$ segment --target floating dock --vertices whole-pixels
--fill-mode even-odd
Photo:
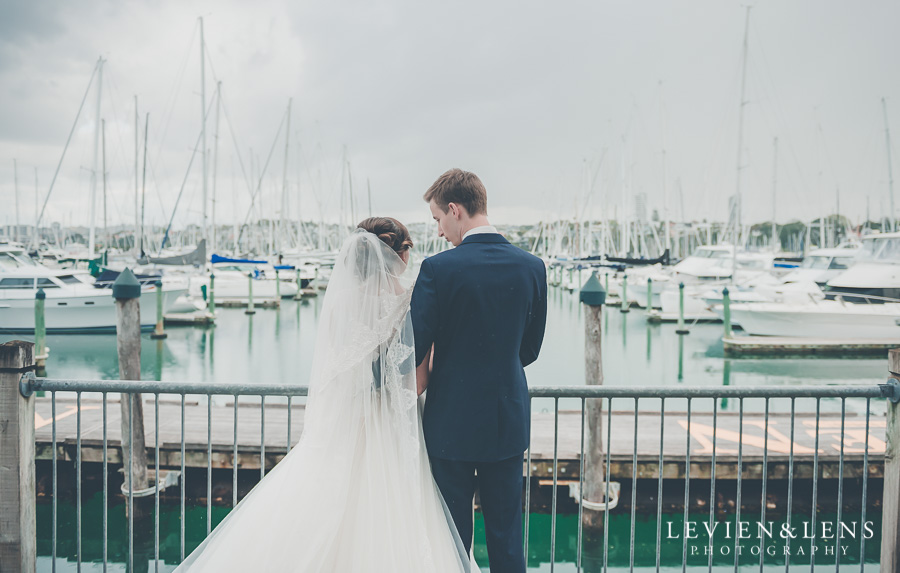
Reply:
[[[164,315],[164,325],[210,325],[215,323],[215,315],[206,310],[199,310],[194,312],[182,313],[173,313]]]
[[[823,355],[873,355],[884,356],[889,349],[900,347],[900,339],[893,341],[874,339],[869,340],[863,339],[846,340],[807,338],[775,337],[747,335],[723,338],[723,347],[726,355],[782,355],[786,356],[818,354]]]
[[[659,310],[653,309],[647,315],[647,321],[654,324],[663,323],[677,323],[679,318],[677,313],[664,313]],[[685,325],[691,325],[701,323],[711,324],[722,323],[722,319],[711,313],[706,314],[694,315],[686,314],[684,318]]]

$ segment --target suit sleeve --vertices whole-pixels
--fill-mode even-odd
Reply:
[[[541,348],[546,326],[547,304],[547,291],[546,268],[542,262],[537,278],[537,288],[534,301],[520,349],[519,356],[523,367],[527,366],[537,359]]]
[[[425,259],[422,264],[411,298],[411,315],[415,340],[415,361],[417,366],[422,362],[434,342],[439,324],[438,301],[434,271],[429,260]]]

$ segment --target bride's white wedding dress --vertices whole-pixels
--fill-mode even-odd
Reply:
[[[412,282],[404,274],[406,264],[373,234],[358,229],[346,242],[337,258],[322,308],[302,437],[284,459],[252,490],[176,571],[228,573],[299,572],[477,572],[475,562],[466,553],[431,474],[423,437],[420,410],[416,389],[412,326],[408,313]]]

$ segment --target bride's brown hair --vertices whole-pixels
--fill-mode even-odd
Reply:
[[[383,242],[391,248],[399,255],[404,251],[409,250],[413,245],[408,229],[396,219],[389,217],[371,217],[359,222],[358,227],[374,234]]]

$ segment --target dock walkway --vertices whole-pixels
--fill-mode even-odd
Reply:
[[[659,473],[661,415],[657,412],[638,412],[636,443],[634,410],[612,411],[611,478],[622,480],[632,478],[633,453],[636,446],[638,478],[657,478]],[[743,478],[758,479],[762,474],[764,448],[768,455],[768,479],[788,478],[791,423],[790,414],[770,413],[767,432],[764,416],[745,412],[742,432]],[[848,411],[844,431],[844,478],[862,476],[863,456],[868,443],[869,478],[883,478],[886,419],[873,413],[866,436],[866,418]],[[559,481],[577,480],[580,471],[581,411],[560,410],[557,438]],[[241,401],[238,408],[237,436],[239,469],[260,469],[262,413],[259,403]],[[685,474],[688,421],[685,411],[666,411],[664,418],[664,478],[682,479]],[[189,396],[185,404],[185,467],[207,468],[207,404]],[[160,397],[160,467],[177,468],[181,466],[181,401],[177,396]],[[740,416],[731,412],[719,412],[716,425],[716,479],[734,479],[737,475]],[[532,475],[542,480],[553,479],[554,415],[532,408]],[[690,479],[710,478],[713,429],[712,412],[692,413],[690,420]],[[226,405],[211,405],[212,468],[232,468],[235,434],[233,401]],[[288,448],[288,405],[268,401],[265,410],[265,464],[270,469],[284,456]],[[841,415],[822,413],[819,422],[818,466],[821,478],[836,478],[839,472]],[[794,421],[794,478],[812,478],[813,472],[816,419],[814,414],[796,414]],[[81,406],[82,459],[84,463],[102,462],[102,401],[84,397]],[[74,399],[57,397],[57,459],[72,462],[76,457],[76,428],[78,408]],[[50,397],[41,397],[36,401],[36,459],[49,460],[52,456],[52,422]],[[107,406],[108,462],[120,464],[120,404],[111,398]],[[145,395],[144,411],[147,448],[155,448],[156,441],[153,398]],[[305,407],[297,402],[290,409],[290,444],[295,444],[301,436]],[[608,425],[605,414],[602,419],[604,436]]]

